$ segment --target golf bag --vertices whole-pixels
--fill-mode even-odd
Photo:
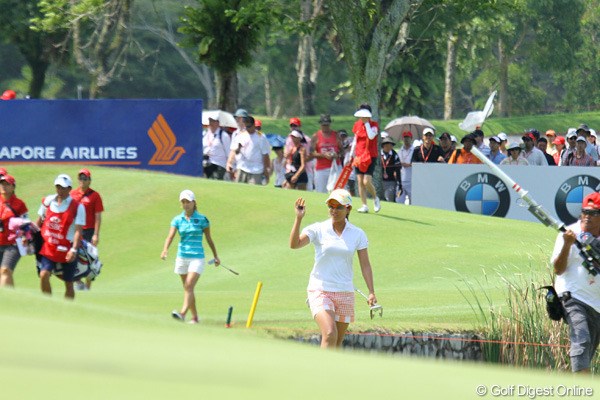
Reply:
[[[556,291],[553,286],[545,286],[539,289],[548,289],[545,297],[546,303],[546,310],[548,314],[549,318],[555,321],[559,321],[564,318],[564,314],[565,314],[563,305]]]
[[[86,277],[93,280],[101,273],[102,263],[98,257],[98,252],[96,247],[86,240],[82,240],[77,253],[77,259],[76,268],[74,276],[74,280],[79,280]],[[63,263],[56,263],[56,267],[52,272],[57,278],[62,279],[63,269]],[[36,263],[39,275],[40,269],[40,255],[36,252]],[[40,233],[39,240],[43,241]],[[38,246],[41,250],[41,245]]]

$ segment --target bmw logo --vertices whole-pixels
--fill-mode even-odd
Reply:
[[[476,173],[465,178],[459,185],[455,193],[454,201],[456,210],[476,214],[501,217],[506,216],[510,205],[510,196],[509,191],[504,182],[494,175],[487,173]]]
[[[600,190],[600,179],[589,175],[579,175],[570,178],[561,184],[558,191],[555,196],[555,207],[557,215],[561,221],[568,225],[577,221],[581,212],[583,198],[593,192]]]

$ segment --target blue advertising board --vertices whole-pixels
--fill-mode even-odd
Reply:
[[[198,176],[202,174],[202,100],[13,100],[0,102],[0,165],[19,163],[63,163],[128,167],[165,171],[173,173]]]

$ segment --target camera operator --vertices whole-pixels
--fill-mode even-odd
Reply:
[[[588,195],[583,199],[581,215],[579,220],[567,228],[566,232],[558,234],[551,260],[556,274],[555,288],[560,297],[564,307],[565,319],[569,326],[570,338],[570,355],[572,371],[589,373],[591,364],[600,340],[600,275],[594,275],[584,266],[584,260],[575,244],[576,240],[583,235],[592,235],[596,241],[600,236],[600,193],[595,192]]]

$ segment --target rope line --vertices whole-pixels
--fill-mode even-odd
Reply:
[[[415,335],[401,334],[387,333],[365,332],[356,332],[348,331],[345,335],[372,336],[377,336],[394,337],[414,339],[429,339],[443,341],[456,341],[493,344],[522,346],[545,347],[569,348],[569,345],[561,344],[544,343],[522,342],[497,340],[472,338],[450,337],[443,337],[428,335]],[[319,333],[307,330],[295,331],[298,332],[319,335]],[[277,331],[280,330],[284,330],[284,328],[266,328],[264,329]]]

